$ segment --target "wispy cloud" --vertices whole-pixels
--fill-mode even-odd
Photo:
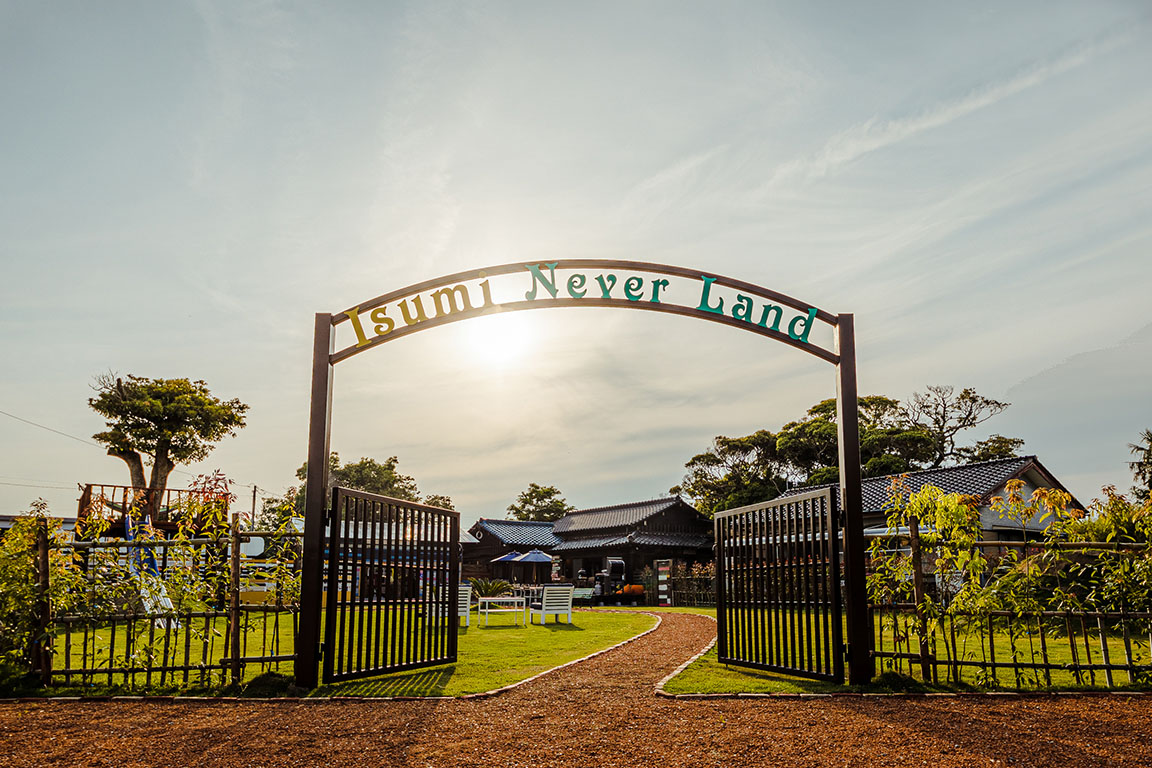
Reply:
[[[692,194],[707,173],[710,165],[723,155],[727,147],[722,145],[681,158],[635,185],[626,193],[622,205],[623,210],[627,217],[633,221],[640,219],[647,224]]]
[[[873,117],[834,136],[816,154],[795,159],[780,166],[760,191],[790,182],[824,178],[865,155],[899,143],[924,132],[944,126],[1084,65],[1096,57],[1134,38],[1134,31],[1130,29],[1107,34],[1079,44],[1054,56],[1034,63],[1006,79],[984,84],[955,99],[938,103],[917,114],[889,119]]]

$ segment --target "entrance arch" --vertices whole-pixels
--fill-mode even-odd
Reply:
[[[835,367],[841,508],[843,516],[849,682],[866,684],[874,674],[865,588],[855,344],[853,314],[834,314],[780,292],[708,271],[638,261],[575,259],[535,263],[512,263],[451,274],[385,293],[336,313],[317,313],[315,317],[301,595],[301,622],[297,644],[296,683],[303,688],[315,688],[320,654],[320,620],[332,397],[335,365],[367,350],[431,328],[486,315],[548,308],[603,307],[667,313],[715,322],[770,338],[817,357]],[[512,300],[496,302],[491,281],[496,278],[521,281]],[[817,322],[832,329],[832,349],[810,339]],[[337,349],[337,329],[341,330],[348,343]]]

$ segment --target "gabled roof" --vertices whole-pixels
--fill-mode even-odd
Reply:
[[[607,530],[632,527],[649,518],[680,505],[689,506],[677,496],[574,511],[556,521],[554,528],[555,533],[561,536],[598,530]]]
[[[905,482],[911,492],[916,492],[928,484],[937,487],[946,493],[958,493],[979,497],[984,504],[1010,480],[1022,476],[1030,469],[1036,469],[1053,487],[1066,490],[1039,462],[1035,455],[992,460],[964,465],[935,468],[904,473]],[[882,513],[888,498],[888,490],[893,479],[902,476],[898,474],[864,479],[862,483],[862,505],[864,514]],[[793,488],[780,496],[788,497],[820,488],[833,487],[838,497],[839,489],[837,483],[818,486]],[[1073,498],[1073,505],[1079,506],[1078,502]]]
[[[553,548],[560,540],[553,534],[553,522],[508,520],[504,519],[481,519],[468,530],[479,539],[488,535],[493,536],[505,545],[534,547],[546,550]]]
[[[553,552],[585,550],[633,546],[707,549],[712,546],[712,537],[703,534],[671,533],[656,532],[658,533],[636,533],[625,536],[600,536],[575,539],[562,542],[553,548]]]

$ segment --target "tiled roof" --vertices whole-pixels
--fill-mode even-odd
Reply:
[[[1036,463],[1035,455],[993,460],[965,465],[942,467],[906,473],[904,482],[913,493],[926,485],[934,485],[947,493],[959,493],[986,498],[1030,465]],[[882,513],[888,498],[888,490],[892,480],[900,475],[881,476],[862,480],[862,504],[864,514]],[[781,497],[791,496],[826,487],[833,487],[838,497],[839,489],[837,483],[820,486],[795,488],[785,492]]]
[[[509,520],[505,519],[485,519],[481,518],[470,530],[474,533],[478,531],[494,536],[503,543],[509,545],[534,547],[546,550],[552,549],[560,541],[553,533],[553,523],[549,522]]]
[[[636,533],[631,536],[601,536],[567,540],[562,542],[553,548],[553,552],[571,551],[631,546],[666,547],[683,547],[700,548],[711,547],[712,539],[706,535],[671,533]]]
[[[679,497],[671,497],[575,511],[567,514],[556,522],[554,529],[557,534],[563,536],[588,531],[631,527],[653,516],[683,503]]]

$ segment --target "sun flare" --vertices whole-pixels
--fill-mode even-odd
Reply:
[[[536,339],[536,332],[529,318],[522,316],[528,313],[507,313],[481,317],[464,324],[465,332],[463,341],[467,355],[477,363],[494,368],[506,368],[513,367],[526,356]]]

